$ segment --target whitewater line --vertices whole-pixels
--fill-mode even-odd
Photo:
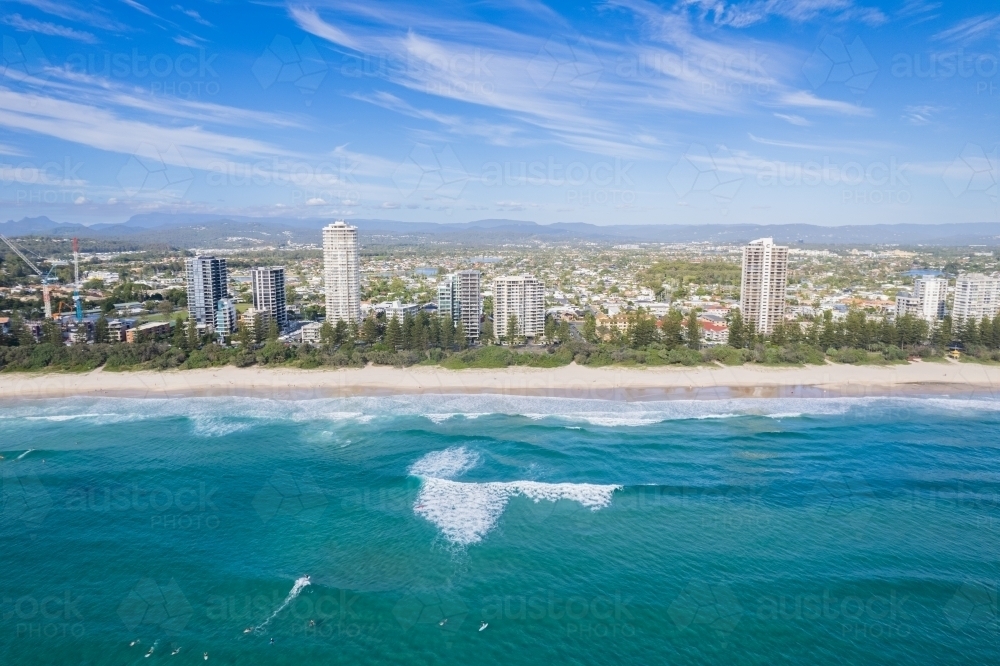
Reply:
[[[283,610],[300,594],[303,589],[311,584],[310,577],[307,575],[296,580],[292,588],[283,602],[263,623],[254,628],[253,633],[258,634]]]
[[[36,450],[34,449],[28,449],[16,458],[16,460],[20,460],[22,459],[30,453]]]

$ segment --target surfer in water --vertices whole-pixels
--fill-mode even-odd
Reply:
[[[488,623],[486,622],[482,622],[480,627],[479,630],[481,632],[487,628],[488,627]]]

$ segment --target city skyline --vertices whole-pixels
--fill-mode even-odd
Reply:
[[[619,1],[591,9],[526,2],[496,13],[490,5],[450,5],[432,8],[393,2],[374,13],[361,4],[325,2],[243,6],[157,7],[131,3],[6,2],[0,24],[5,43],[0,101],[0,199],[11,218],[42,215],[75,222],[122,222],[135,213],[155,211],[439,221],[503,218],[612,224],[814,223],[979,222],[1000,220],[997,110],[999,13],[989,3],[869,2],[846,0],[711,3]]]

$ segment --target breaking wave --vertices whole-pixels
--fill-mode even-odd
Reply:
[[[534,481],[492,482],[464,482],[452,480],[476,465],[480,458],[463,447],[455,447],[428,453],[410,467],[409,475],[421,477],[421,488],[414,505],[414,512],[434,524],[445,538],[457,545],[465,546],[480,542],[495,525],[513,496],[522,495],[535,502],[566,500],[574,501],[594,511],[609,505],[613,495],[622,486],[581,483],[546,483]]]

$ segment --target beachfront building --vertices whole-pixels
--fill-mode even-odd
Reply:
[[[984,317],[992,318],[996,316],[1000,302],[1000,278],[981,274],[972,273],[957,275],[952,312],[953,319],[957,324],[971,319],[978,322]]]
[[[787,279],[788,247],[775,245],[772,238],[763,238],[751,242],[743,248],[742,257],[741,300],[741,310],[744,321],[753,326],[758,333],[770,334],[776,325],[784,319],[785,294]]]
[[[509,335],[508,322],[511,315],[517,316],[517,329],[515,335],[534,339],[543,334],[545,320],[544,285],[534,277],[527,275],[518,276],[503,276],[495,278],[493,284],[494,324],[495,335],[498,340],[504,340]]]
[[[275,320],[280,329],[284,329],[287,324],[287,312],[285,282],[285,268],[280,266],[272,266],[270,267],[255,267],[251,271],[253,306],[265,321]]]
[[[137,328],[131,328],[126,331],[126,342],[132,344],[139,342],[147,341],[163,337],[171,333],[172,324],[169,322],[150,322],[139,325]]]
[[[437,289],[437,296],[438,314],[441,316],[451,316],[453,323],[460,320],[461,312],[457,289],[458,283],[457,275],[453,273],[444,276],[439,283]]]
[[[227,297],[227,268],[226,259],[212,256],[199,256],[186,259],[187,303],[189,315],[199,327],[214,331],[219,300]]]
[[[321,341],[321,336],[322,324],[318,322],[306,322],[299,330],[301,343],[319,344]]]
[[[481,274],[479,270],[470,269],[458,271],[455,275],[457,281],[456,290],[460,311],[460,318],[466,338],[472,340],[480,338],[480,324],[482,313],[481,282]]]
[[[724,344],[728,342],[729,333],[727,324],[699,318],[698,322],[702,330],[701,335],[704,342],[709,345],[713,345]]]
[[[234,302],[228,298],[219,299],[216,312],[215,331],[221,334],[228,334],[233,332],[237,329],[238,317]]]
[[[946,279],[935,277],[917,278],[912,292],[897,295],[895,312],[897,318],[907,314],[925,320],[932,324],[944,317],[946,310],[946,302],[948,283]]]
[[[360,321],[360,272],[357,228],[342,221],[338,221],[323,228],[324,277],[326,304],[326,320],[333,324],[340,320],[354,323]]]
[[[387,321],[396,318],[400,323],[408,315],[412,317],[417,315],[420,309],[419,305],[415,303],[404,304],[397,300],[395,301],[378,303],[373,305],[372,308],[376,313],[380,312],[383,313]]]

